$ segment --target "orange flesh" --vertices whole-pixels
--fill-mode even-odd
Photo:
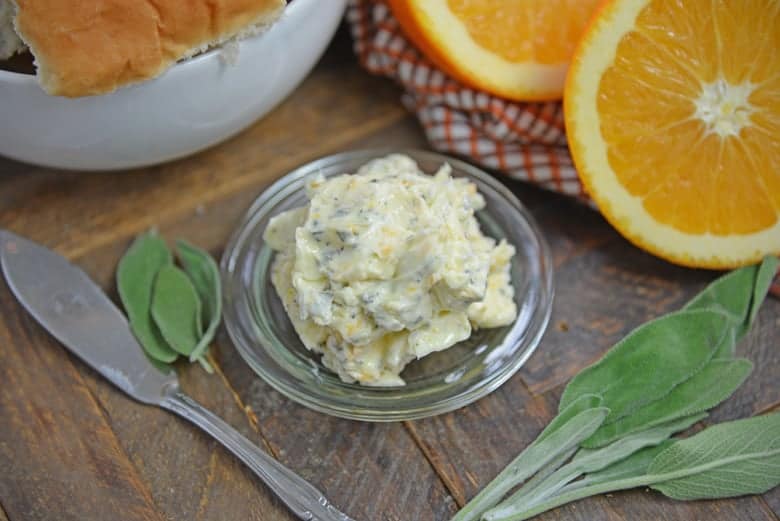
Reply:
[[[609,163],[619,180],[631,194],[641,198],[645,209],[657,220],[686,233],[723,235],[752,233],[774,226],[780,215],[780,9],[766,10],[766,1],[744,0],[731,10],[718,1],[653,0],[640,14],[632,31],[625,35],[618,45],[615,60],[602,76],[597,99],[602,138],[607,142]],[[720,135],[708,130],[707,123],[694,115],[702,86],[723,79],[731,85],[752,84],[753,91],[748,98],[752,111],[737,135]],[[713,3],[717,5],[711,17]]]
[[[518,63],[531,62],[542,64],[556,64],[568,62],[578,40],[599,0],[529,0],[508,2],[504,0],[447,0],[448,5],[453,14],[464,23],[473,40],[486,49],[510,62]]]

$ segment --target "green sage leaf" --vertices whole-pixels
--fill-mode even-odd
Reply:
[[[117,284],[119,296],[127,315],[131,330],[149,357],[160,362],[169,363],[174,362],[178,355],[167,343],[152,319],[151,310],[154,281],[161,268],[172,265],[172,256],[163,239],[154,230],[137,237],[120,261],[117,270]]]
[[[748,329],[752,324],[765,298],[780,267],[780,258],[773,256],[766,256],[759,266],[754,285],[754,292],[750,310],[748,314]]]
[[[630,415],[608,425],[602,425],[595,434],[583,442],[582,447],[593,448],[605,446],[624,436],[647,429],[654,426],[708,410],[725,400],[740,386],[752,371],[753,365],[749,360],[743,359],[732,360],[718,359],[712,361],[686,381],[675,387],[668,395],[645,406]]]
[[[668,315],[640,326],[609,350],[601,360],[582,371],[569,382],[561,398],[559,407],[564,408],[580,395],[593,394],[602,396],[604,406],[612,410],[604,424],[612,423],[665,396],[675,387],[699,371],[714,356],[714,351],[728,331],[728,322],[724,320],[722,313],[708,310],[691,310]]]
[[[509,499],[516,498],[520,491],[525,491],[530,494],[533,491],[538,490],[540,485],[544,484],[548,479],[552,475],[567,463],[574,455],[582,450],[578,447],[574,447],[566,452],[561,454],[547,465],[541,469],[530,479],[525,482],[519,490],[517,494],[513,495]],[[509,500],[505,500],[495,507],[484,514],[483,518],[490,512],[507,502]]]
[[[526,508],[519,506],[495,521],[522,521],[558,506],[590,496],[648,485],[674,499],[685,500],[731,497],[748,494],[760,494],[780,485],[780,412],[769,415],[715,425],[689,438],[673,442],[656,454],[643,473],[641,467],[648,454],[643,454],[610,470],[601,476],[591,475],[589,484],[576,482],[562,489],[555,495]]]
[[[598,471],[629,457],[634,453],[646,447],[658,445],[668,439],[672,434],[684,430],[704,418],[706,413],[669,422],[641,432],[626,436],[601,449],[593,450],[584,449],[579,451],[569,464],[563,466],[539,483],[531,491],[525,485],[513,495],[493,509],[483,515],[484,521],[492,521],[504,518],[519,510],[527,509],[557,493],[565,486],[583,474]]]
[[[537,439],[522,452],[495,478],[456,515],[452,521],[473,521],[479,519],[482,514],[497,503],[510,489],[526,480],[544,466],[557,459],[562,454],[577,446],[594,432],[609,414],[609,409],[597,407],[583,410],[553,430],[542,440]]]
[[[649,446],[635,452],[626,458],[595,472],[589,472],[580,480],[572,483],[560,490],[561,494],[585,487],[613,481],[636,477],[646,474],[647,469],[658,454],[674,443],[674,440],[668,439],[655,446]],[[696,420],[692,424],[707,416],[703,414],[696,416]]]
[[[195,348],[202,333],[201,305],[197,292],[187,276],[183,271],[172,265],[168,265],[161,268],[155,281],[152,300],[151,313],[155,323],[168,344],[177,352],[183,355],[190,355]]]
[[[195,287],[202,304],[203,323],[207,324],[206,328],[190,356],[190,361],[195,361],[202,356],[212,341],[220,322],[222,306],[221,283],[219,269],[216,263],[209,253],[182,240],[177,240],[177,253],[184,269]]]
[[[677,441],[657,456],[647,470],[647,474],[654,482],[650,486],[671,498],[681,500],[730,497],[748,494],[761,494],[780,484],[780,412],[752,418],[717,424],[689,438]]]
[[[600,407],[604,401],[600,396],[593,394],[583,394],[573,401],[556,415],[537,437],[534,443],[539,443],[548,437],[562,426],[568,423],[570,420],[584,411]]]
[[[505,520],[518,521],[524,520],[561,505],[587,497],[603,493],[641,486],[646,475],[647,469],[657,455],[673,444],[673,440],[666,440],[658,445],[641,449],[630,456],[600,471],[588,474],[582,479],[569,484],[552,497],[527,509],[519,509]]]
[[[700,309],[708,309],[724,313],[735,330],[735,341],[739,341],[749,329],[765,297],[778,266],[778,258],[771,256],[766,256],[760,264],[737,269],[717,279],[689,302],[683,309],[689,310]]]

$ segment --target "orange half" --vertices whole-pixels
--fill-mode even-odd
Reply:
[[[590,16],[599,0],[388,0],[391,8],[405,33],[420,50],[440,68],[466,85],[513,100],[539,100],[558,99],[562,95],[565,76],[573,50]]]
[[[582,181],[604,215],[625,237],[644,249],[678,264],[711,268],[729,268],[759,261],[766,254],[780,254],[780,3],[775,0],[741,0],[735,3],[716,0],[609,0],[599,12],[575,52],[565,92],[565,116],[570,149]]]

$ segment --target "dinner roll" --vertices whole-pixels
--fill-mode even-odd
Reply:
[[[40,84],[49,94],[73,97],[109,93],[122,86],[139,82],[158,76],[178,60],[192,56],[212,46],[260,31],[279,17],[285,5],[285,0],[14,0],[16,7],[15,29],[35,56]]]

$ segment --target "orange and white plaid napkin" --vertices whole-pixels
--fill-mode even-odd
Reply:
[[[514,178],[535,183],[551,190],[586,199],[567,148],[561,104],[557,102],[525,103],[512,102],[463,85],[436,68],[406,39],[387,5],[382,0],[351,0],[346,15],[355,43],[355,50],[361,64],[371,72],[393,78],[405,88],[403,103],[417,115],[432,146],[439,151],[468,157],[484,167],[502,171]]]
[[[434,66],[406,38],[384,0],[350,0],[346,16],[354,41],[354,49],[362,66],[372,73],[392,78],[404,88],[402,100],[405,106],[416,114],[432,147],[443,152],[466,157],[485,168],[500,171],[513,178],[533,183],[550,190],[572,196],[592,205],[578,177],[567,147],[561,102],[513,102],[463,85]],[[772,292],[780,298],[780,274],[774,281]]]

